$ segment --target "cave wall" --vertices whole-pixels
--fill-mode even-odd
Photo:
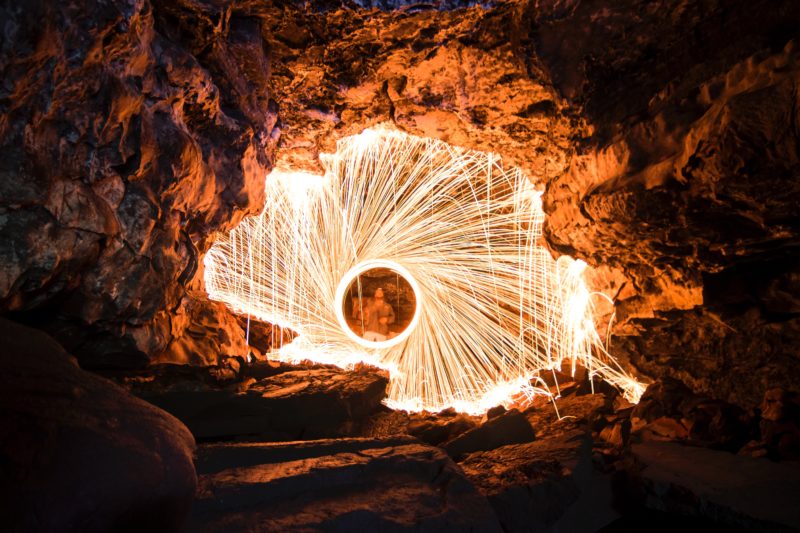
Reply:
[[[567,253],[590,263],[589,284],[616,300],[610,350],[647,379],[679,377],[697,391],[752,407],[769,387],[793,387],[800,377],[798,358],[798,207],[800,200],[798,61],[800,6],[794,2],[574,1],[499,2],[489,7],[438,5],[438,9],[379,4],[380,10],[358,10],[313,4],[311,9],[282,6],[259,12],[270,30],[273,53],[273,91],[282,106],[283,130],[276,165],[319,171],[318,152],[334,151],[336,139],[384,121],[409,132],[499,154],[544,187],[547,244],[555,254]]]
[[[194,3],[83,0],[68,3],[39,1],[5,4],[0,10],[5,32],[0,53],[0,146],[0,310],[12,317],[50,331],[88,367],[137,366],[159,357],[175,360],[214,361],[217,352],[244,348],[222,307],[192,297],[201,293],[200,258],[214,232],[230,229],[246,215],[258,212],[263,204],[263,180],[271,165],[277,105],[270,99],[268,47],[257,19],[239,16],[233,8]],[[223,335],[209,335],[219,327]]]
[[[576,145],[565,173],[548,183],[545,200],[547,238],[555,250],[584,258],[600,269],[594,273],[599,286],[617,298],[617,336],[611,350],[626,356],[645,376],[675,376],[701,392],[752,407],[758,403],[767,387],[794,387],[800,377],[800,303],[798,295],[800,176],[800,64],[798,60],[800,5],[794,2],[709,2],[646,4],[638,2],[615,3],[615,9],[605,9],[602,2],[577,2],[538,13],[537,52],[562,95],[578,107],[594,129],[591,137]]]
[[[800,332],[798,217],[800,194],[798,75],[800,8],[796,2],[536,0],[475,5],[471,2],[300,2],[263,0],[102,3],[84,0],[70,7],[41,2],[3,8],[7,36],[0,52],[2,173],[0,185],[0,311],[51,332],[86,364],[139,364],[152,360],[211,362],[219,355],[244,351],[241,327],[218,305],[202,300],[201,259],[211,239],[263,205],[262,179],[271,167],[320,171],[318,153],[334,151],[336,140],[378,123],[391,123],[407,132],[498,154],[527,173],[544,189],[547,245],[555,252],[581,257],[594,267],[589,282],[618,303],[610,349],[647,378],[678,377],[697,391],[752,407],[768,386],[790,386],[800,378],[797,343]]]

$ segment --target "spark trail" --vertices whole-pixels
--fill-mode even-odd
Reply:
[[[519,169],[504,167],[496,155],[457,148],[440,141],[412,136],[379,127],[339,140],[336,153],[322,155],[325,176],[273,171],[266,180],[266,205],[261,215],[249,218],[214,244],[205,259],[205,277],[208,294],[238,312],[296,331],[300,335],[271,356],[286,361],[311,360],[345,367],[363,361],[390,370],[389,405],[396,408],[436,411],[449,406],[473,414],[509,400],[514,394],[534,394],[541,390],[531,383],[541,372],[579,365],[621,389],[628,399],[637,402],[645,387],[622,370],[606,350],[593,321],[593,297],[581,277],[586,264],[564,255],[555,260],[541,244],[544,215],[539,191]],[[402,267],[417,283],[419,307],[415,327],[401,343],[381,348],[365,348],[344,331],[337,317],[337,289],[347,271],[369,261],[389,261]]]

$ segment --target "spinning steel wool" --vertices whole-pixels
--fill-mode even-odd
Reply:
[[[224,302],[232,309],[297,332],[299,336],[272,356],[285,361],[311,360],[345,366],[363,361],[390,370],[389,405],[400,409],[433,411],[448,407],[475,414],[520,394],[545,393],[534,384],[540,372],[579,364],[621,389],[629,400],[637,401],[645,387],[620,369],[605,349],[593,322],[593,298],[582,279],[585,263],[563,256],[555,260],[539,242],[544,218],[539,191],[518,169],[505,168],[494,154],[459,149],[437,140],[425,139],[386,129],[371,129],[339,141],[336,153],[322,156],[325,176],[274,171],[266,180],[267,205],[261,215],[249,218],[213,246],[205,258],[206,285],[211,298]],[[342,311],[344,294],[357,275],[375,267],[389,268],[410,282],[417,299],[412,323],[396,337],[376,342],[366,341],[348,328]]]

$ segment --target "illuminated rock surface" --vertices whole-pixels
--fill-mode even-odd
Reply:
[[[185,362],[214,362],[218,351],[238,351],[244,344],[233,339],[221,343],[214,338],[221,319],[211,319],[205,329],[186,292],[201,289],[194,280],[207,239],[215,231],[233,228],[245,214],[257,212],[263,203],[263,178],[270,168],[269,149],[277,112],[266,85],[270,61],[256,20],[231,16],[223,27],[211,22],[220,16],[216,7],[196,5],[194,11],[142,0],[115,2],[82,1],[71,5],[37,0],[0,9],[8,31],[0,56],[3,83],[0,134],[3,156],[0,168],[0,308],[33,325],[49,330],[88,366],[138,367],[161,355]],[[181,24],[193,25],[191,33],[183,31]]]
[[[359,431],[365,418],[379,410],[386,393],[387,381],[386,376],[374,371],[347,372],[331,367],[308,368],[284,366],[273,375],[259,379],[248,377],[232,383],[199,382],[191,379],[179,380],[173,383],[147,384],[133,389],[139,396],[179,418],[185,423],[197,439],[216,439],[246,437],[256,437],[266,440],[288,440],[350,436]]]
[[[273,156],[283,168],[318,170],[317,153],[331,151],[336,140],[380,122],[470,148],[494,151],[544,185],[549,245],[595,265],[594,285],[618,301],[612,350],[649,377],[676,376],[696,391],[752,408],[769,386],[787,386],[800,378],[795,347],[800,334],[797,303],[798,223],[797,41],[798,3],[730,4],[717,1],[689,6],[677,1],[655,7],[628,0],[610,10],[602,0],[562,3],[499,3],[483,8],[459,2],[434,4],[446,10],[408,9],[408,3],[378,2],[379,11],[330,5],[239,1],[228,3],[175,3],[138,1],[125,8],[86,1],[58,18],[60,7],[39,1],[3,13],[14,26],[0,59],[5,81],[2,130],[4,152],[0,226],[0,306],[25,322],[48,330],[91,366],[137,366],[152,360],[213,363],[217,355],[237,355],[244,347],[243,330],[218,309],[193,302],[203,292],[194,274],[214,231],[233,227],[245,214],[260,210],[260,184]]]
[[[487,500],[478,493],[442,450],[420,443],[412,437],[390,439],[348,439],[279,444],[214,444],[201,446],[198,452],[199,489],[189,523],[189,529],[239,531],[502,531]]]

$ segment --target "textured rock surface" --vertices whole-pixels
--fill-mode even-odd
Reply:
[[[505,445],[529,442],[535,440],[535,433],[525,416],[517,410],[513,409],[499,416],[490,419],[479,427],[469,430],[442,445],[448,454],[457,459],[470,452],[491,450]]]
[[[798,206],[800,199],[798,28],[800,5],[790,0],[734,3],[712,0],[697,3],[588,0],[486,3],[446,1],[414,6],[404,0],[366,1],[351,4],[236,1],[99,3],[83,0],[69,9],[40,1],[3,9],[8,37],[0,49],[0,140],[5,154],[0,169],[0,311],[52,332],[88,366],[135,366],[151,360],[213,363],[219,355],[242,355],[242,330],[219,306],[197,301],[201,256],[215,230],[225,230],[262,205],[261,183],[274,150],[278,167],[319,171],[318,153],[333,150],[337,139],[381,122],[471,148],[492,151],[526,171],[544,189],[548,242],[555,251],[581,257],[593,265],[592,284],[618,302],[612,350],[649,378],[677,377],[699,393],[754,408],[770,386],[792,387],[800,378],[796,346],[800,336]]]
[[[279,368],[269,368],[268,375],[260,378],[240,376],[230,366],[213,369],[213,375],[200,376],[193,372],[187,373],[178,367],[176,376],[174,372],[168,372],[157,380],[131,384],[134,393],[172,414],[185,423],[197,439],[214,439],[257,438],[276,441],[348,436],[358,433],[365,418],[381,409],[388,381],[386,376],[376,371],[367,369],[348,371],[330,367],[299,368],[284,365]]]
[[[795,2],[733,5],[725,2],[681,3],[646,6],[626,1],[611,11],[595,0],[539,12],[538,55],[547,66],[560,93],[576,104],[595,131],[575,148],[566,172],[549,183],[545,194],[548,241],[557,248],[602,267],[595,281],[618,300],[618,333],[632,336],[612,345],[648,376],[677,376],[699,392],[754,407],[769,384],[796,383],[800,372],[795,344],[798,333],[797,315],[792,309],[791,298],[779,297],[781,304],[769,304],[776,292],[797,294],[791,287],[791,273],[797,268],[799,222],[796,207],[800,201],[800,169],[798,117],[798,44],[796,31],[800,10]]]
[[[257,212],[263,204],[263,180],[270,166],[269,155],[276,112],[266,84],[269,72],[267,49],[257,20],[241,16],[231,7],[215,7],[211,4],[80,0],[69,4],[38,1],[7,5],[0,10],[5,36],[0,53],[0,143],[3,153],[0,174],[0,310],[51,332],[87,366],[139,365],[160,354],[180,360],[214,360],[216,353],[195,353],[202,337],[214,338],[219,319],[193,324],[203,335],[187,330],[194,313],[185,288],[193,284],[209,235],[233,227],[245,214]],[[223,351],[236,351],[237,341],[221,341]],[[220,348],[218,340],[211,340],[207,352]],[[187,335],[188,346],[173,340]]]
[[[266,531],[501,531],[491,507],[441,450],[420,443],[409,437],[390,439],[357,439],[279,444],[222,444],[201,446],[198,455],[199,489],[190,520],[192,530]]]
[[[646,504],[658,510],[694,516],[703,515],[714,518],[718,523],[753,531],[794,531],[800,529],[800,509],[797,505],[797,496],[800,492],[800,465],[793,463],[774,464],[762,459],[747,458],[721,452],[669,443],[646,443],[633,445],[633,453],[644,465],[641,476],[647,491]]]
[[[128,394],[115,384],[79,369],[74,359],[49,337],[37,331],[0,319],[0,363],[2,367],[0,374],[0,463],[4,466],[0,480],[0,517],[5,531],[174,531],[180,528],[189,510],[196,482],[193,460],[194,440],[188,430],[172,416]]]
[[[559,113],[558,97],[531,48],[532,6],[507,2],[492,10],[479,7],[447,11],[421,9],[386,12],[341,9],[309,10],[293,7],[252,8],[269,24],[273,63],[272,78],[274,97],[281,103],[281,141],[276,160],[276,166],[320,171],[317,154],[335,150],[335,140],[377,123],[389,122],[413,134],[438,138],[449,143],[499,153],[540,181],[563,171],[568,162],[565,153],[573,133],[573,117]]]
[[[632,411],[630,416],[635,440],[652,440],[687,441],[694,445],[737,451],[755,435],[756,429],[752,419],[741,409],[733,405],[692,394],[682,383],[666,378],[665,381],[649,386],[641,401]]]

